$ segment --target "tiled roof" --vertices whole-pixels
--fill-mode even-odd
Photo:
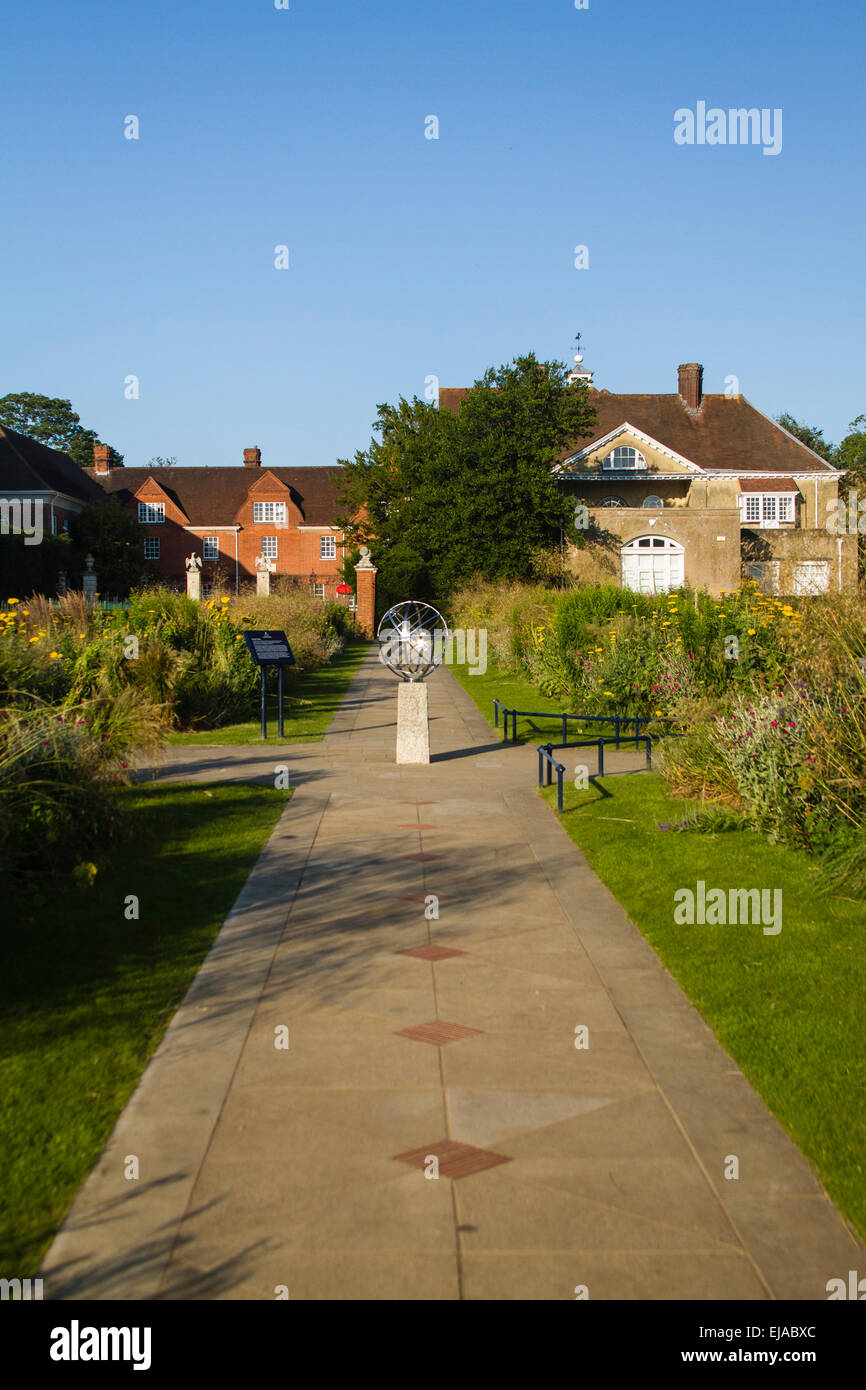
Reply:
[[[559,455],[558,463],[589,447],[627,422],[662,445],[707,471],[780,472],[786,475],[833,471],[832,466],[755,408],[743,396],[704,395],[699,410],[689,410],[679,394],[616,394],[589,388],[588,399],[597,411],[597,423],[590,436],[576,441]],[[439,407],[456,412],[469,388],[440,388]]]
[[[88,470],[83,470],[67,455],[4,426],[0,426],[0,492],[26,492],[49,491],[56,492],[85,503],[100,497],[100,490],[87,475]]]
[[[772,492],[783,492],[798,493],[799,489],[793,479],[789,477],[775,477],[771,479],[752,479],[742,478],[737,481],[741,491],[749,493]]]
[[[295,467],[191,466],[187,467],[120,467],[111,469],[108,474],[95,475],[92,469],[86,470],[105,491],[118,494],[123,501],[128,501],[149,478],[153,478],[189,518],[191,525],[231,524],[247,500],[249,490],[271,473],[289,489],[302,514],[304,524],[329,526],[334,524],[341,509],[337,501],[338,484],[343,471],[341,467]]]

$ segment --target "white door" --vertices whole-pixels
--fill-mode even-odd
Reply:
[[[684,552],[682,546],[666,537],[648,536],[636,538],[623,547],[621,553],[621,586],[642,593],[651,594],[665,592],[682,586],[684,582]]]

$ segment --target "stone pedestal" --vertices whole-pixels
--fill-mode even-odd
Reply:
[[[82,588],[85,598],[88,603],[95,603],[97,595],[97,577],[94,571],[94,559],[92,555],[88,554],[85,560],[85,571],[82,576]]]
[[[268,597],[270,593],[270,575],[276,571],[276,563],[260,554],[255,560],[257,591],[257,597]]]
[[[430,764],[428,709],[428,694],[426,685],[422,682],[401,682],[398,688],[397,742],[396,764]]]
[[[194,600],[199,601],[201,598],[201,571],[193,569],[187,571],[187,596]]]

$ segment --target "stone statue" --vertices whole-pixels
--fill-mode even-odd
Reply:
[[[257,583],[257,596],[267,597],[270,593],[270,576],[276,569],[275,561],[263,555],[255,557],[255,564]]]
[[[199,556],[194,553],[185,559],[185,564],[187,572],[187,596],[196,601],[201,600],[201,574],[202,562]]]
[[[95,603],[97,595],[97,577],[94,571],[94,558],[92,554],[88,554],[85,559],[85,571],[82,576],[82,588],[88,602]]]
[[[371,569],[373,568],[369,546],[363,545],[360,548],[360,558],[354,569]]]

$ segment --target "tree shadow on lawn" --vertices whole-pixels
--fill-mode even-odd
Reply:
[[[162,785],[147,789],[146,800],[126,806],[126,834],[90,889],[75,889],[67,876],[18,889],[7,901],[8,914],[0,939],[0,1011],[8,1019],[25,1020],[31,1044],[42,1034],[56,1041],[58,1031],[93,1026],[85,1001],[98,996],[104,1025],[128,1013],[164,1009],[166,982],[172,970],[189,980],[246,881],[261,848],[235,839],[251,809],[250,789],[205,798],[207,787]],[[139,920],[127,920],[124,906],[131,894],[139,899]],[[179,790],[188,794],[178,803]]]

